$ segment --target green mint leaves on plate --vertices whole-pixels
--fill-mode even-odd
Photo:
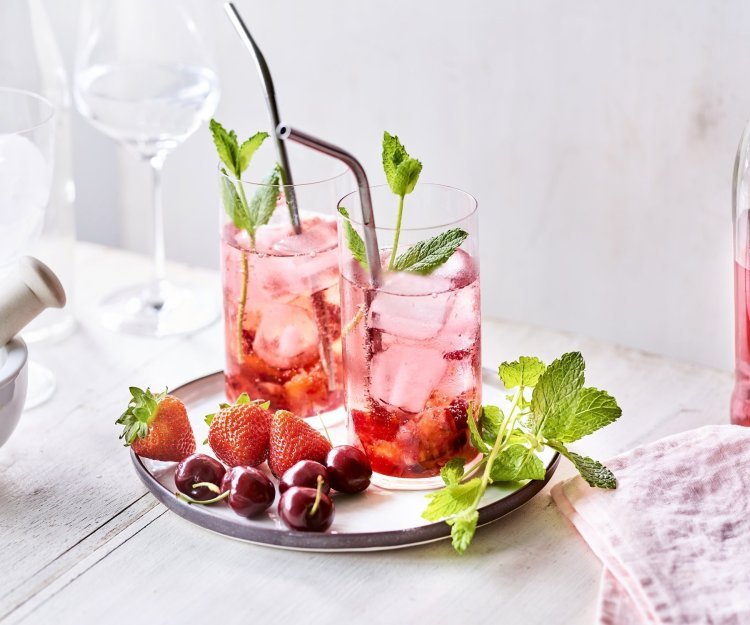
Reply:
[[[467,232],[459,228],[455,228],[437,235],[428,240],[420,242],[397,256],[405,196],[414,190],[422,170],[422,163],[409,155],[397,137],[385,131],[383,136],[382,155],[382,162],[388,184],[393,193],[399,197],[399,203],[394,238],[388,268],[392,271],[404,271],[427,275],[446,262],[460,246],[468,236]],[[345,207],[339,207],[339,212],[347,219],[344,223],[346,241],[352,255],[365,270],[368,266],[364,241],[349,220],[349,215]]]
[[[212,119],[209,128],[220,159],[224,166],[221,171],[224,175],[221,181],[221,195],[223,204],[228,215],[237,229],[247,231],[254,246],[256,228],[269,222],[276,207],[281,177],[281,170],[278,164],[258,189],[249,203],[240,177],[249,165],[254,154],[269,135],[265,132],[259,132],[240,144],[234,130],[227,131],[217,120]]]
[[[495,482],[510,482],[545,479],[546,469],[537,453],[547,446],[569,459],[590,486],[611,489],[616,488],[616,479],[612,472],[599,462],[571,451],[565,446],[610,424],[620,417],[621,411],[614,398],[605,391],[584,386],[584,359],[578,351],[563,355],[548,366],[535,357],[520,357],[517,361],[501,363],[498,373],[509,394],[510,405],[505,412],[497,406],[469,407],[468,422],[472,442],[481,454],[481,460],[465,475],[463,458],[455,458],[443,467],[441,475],[446,487],[427,495],[429,502],[422,516],[429,521],[445,520],[450,526],[453,546],[458,553],[463,553],[470,544],[476,528],[480,502],[488,486]]]

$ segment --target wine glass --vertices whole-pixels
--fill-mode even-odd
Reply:
[[[174,285],[166,280],[163,215],[160,179],[166,155],[190,136],[213,115],[219,98],[219,84],[208,52],[185,0],[84,0],[78,42],[75,81],[75,100],[79,112],[97,128],[122,144],[151,170],[153,201],[153,239],[154,273],[151,283],[117,291],[101,303],[101,323],[113,330],[149,336],[164,336],[189,332],[208,325],[218,318],[217,298],[187,287]]]
[[[0,87],[0,281],[14,271],[20,258],[29,252],[40,236],[43,228],[52,185],[53,173],[55,126],[55,108],[50,101],[32,92],[10,88]],[[51,371],[33,360],[29,365],[29,383],[25,405],[26,410],[40,405],[51,397],[55,389],[55,377]]]

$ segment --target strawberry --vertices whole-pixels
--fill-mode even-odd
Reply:
[[[268,463],[273,474],[279,479],[287,470],[301,460],[311,460],[324,464],[327,455],[332,447],[329,441],[303,420],[290,412],[279,409],[273,416],[271,422],[269,458]]]
[[[243,393],[234,405],[223,404],[220,410],[214,415],[207,416],[205,421],[209,424],[208,441],[217,458],[229,466],[247,466],[256,467],[268,458],[270,420],[271,414],[268,410],[268,404],[257,401],[251,402],[247,394]]]
[[[148,389],[144,390],[131,386],[130,391],[132,397],[125,412],[119,418],[116,423],[125,426],[120,437],[137,455],[156,460],[179,462],[196,451],[195,439],[184,404],[177,398],[167,394],[166,390],[156,396]]]

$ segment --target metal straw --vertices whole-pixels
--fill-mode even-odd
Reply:
[[[360,203],[364,228],[364,239],[371,283],[373,288],[377,288],[381,282],[381,263],[369,184],[365,171],[361,164],[353,155],[339,147],[283,124],[279,124],[276,128],[276,136],[281,140],[290,140],[301,144],[337,159],[346,164],[356,178],[360,197]]]
[[[226,2],[224,7],[235,29],[253,56],[262,79],[268,111],[271,121],[272,127],[276,128],[280,123],[280,118],[278,110],[273,82],[270,71],[263,55],[253,38],[235,6],[232,2]],[[285,144],[276,134],[274,138],[278,159],[282,169],[283,180],[282,181],[291,221],[295,234],[301,234],[301,226],[293,179]]]

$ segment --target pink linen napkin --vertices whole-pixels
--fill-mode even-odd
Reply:
[[[750,428],[727,425],[705,427],[675,435],[633,450],[605,463],[617,475],[617,490],[592,489],[579,477],[557,484],[552,490],[553,500],[604,564],[597,621],[601,625],[661,624],[686,624],[739,625],[750,624]]]

